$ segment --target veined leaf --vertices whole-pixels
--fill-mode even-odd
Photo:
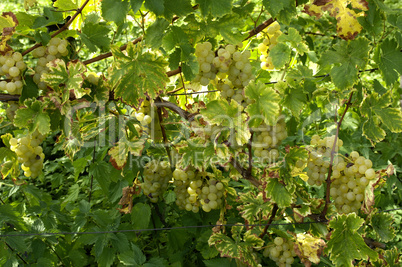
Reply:
[[[102,16],[105,20],[109,21],[113,21],[118,25],[122,24],[125,18],[127,13],[129,10],[129,1],[127,0],[102,0],[102,4],[101,8],[102,12]]]
[[[379,237],[381,241],[387,242],[391,241],[395,236],[395,230],[392,226],[394,220],[392,216],[392,215],[382,212],[383,213],[378,213],[373,215],[371,219],[371,223],[375,231]]]
[[[27,100],[23,103],[26,105],[26,108],[21,108],[17,110],[14,120],[14,125],[18,127],[27,127],[32,134],[36,129],[43,135],[47,134],[50,130],[50,118],[48,114],[44,110],[44,103],[40,101],[36,100]]]
[[[402,53],[401,53],[397,43],[395,40],[386,39],[385,41],[380,44],[377,48],[376,53],[375,60],[378,65],[380,70],[387,85],[391,85],[397,81],[400,75],[402,75]]]
[[[255,102],[251,104],[246,108],[246,112],[250,115],[250,127],[256,127],[260,125],[264,121],[268,125],[274,125],[278,116],[280,110],[279,105],[280,98],[278,94],[273,90],[269,87],[260,82],[251,82],[245,89],[245,95]]]
[[[275,203],[277,203],[279,208],[285,208],[289,206],[292,202],[292,196],[285,187],[285,186],[278,181],[278,179],[273,178],[269,178],[265,190],[267,194],[267,197],[272,199]]]
[[[264,201],[263,198],[262,193],[260,193],[256,196],[250,193],[245,193],[240,195],[239,203],[245,203],[245,204],[238,207],[239,210],[241,215],[248,223],[252,224],[259,220],[260,213],[263,219],[267,219],[272,209],[272,204],[268,201]]]
[[[378,259],[378,254],[367,246],[362,237],[358,232],[364,221],[363,219],[358,217],[355,213],[347,214],[339,215],[335,218],[331,220],[329,226],[334,229],[331,235],[331,237],[327,245],[328,247],[326,251],[330,254],[331,261],[337,266],[353,266],[352,261],[356,259],[359,260],[367,260],[369,256],[373,260]]]
[[[212,0],[196,0],[196,1],[200,6],[201,14],[205,17],[206,17],[210,14],[214,17],[220,17],[230,13],[232,9],[232,0],[222,0],[218,1]]]
[[[131,43],[129,43],[127,47],[127,57],[123,52],[116,48],[112,48],[112,51],[117,60],[111,74],[111,80],[112,84],[115,89],[115,96],[123,98],[121,99],[130,104],[137,105],[139,97],[144,97],[144,93],[147,93],[151,98],[155,98],[160,90],[162,92],[168,80],[168,78],[165,73],[166,62],[162,57],[158,57],[148,52],[142,52],[140,45],[136,46]]]

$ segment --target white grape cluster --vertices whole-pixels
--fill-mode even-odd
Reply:
[[[177,198],[176,203],[179,208],[198,213],[201,206],[202,211],[209,212],[214,209],[218,209],[222,203],[222,198],[224,195],[224,187],[223,183],[215,179],[213,173],[203,172],[195,172],[192,170],[183,171],[185,170],[176,169],[173,173],[175,187],[175,191]]]
[[[253,102],[252,100],[246,97],[245,97],[243,88],[238,88],[234,87],[232,83],[228,80],[226,79],[221,81],[216,84],[217,89],[220,91],[221,97],[226,99],[230,102],[231,99],[235,100],[238,104],[242,105],[243,108],[247,107],[247,106]]]
[[[270,126],[263,124],[256,129],[254,133],[253,140],[254,155],[259,158],[266,162],[270,163],[274,162],[278,159],[279,155],[278,147],[281,143],[287,136],[286,124],[284,118],[280,118],[274,126]]]
[[[308,181],[307,181],[309,185],[315,185],[319,186],[323,184],[326,180],[330,164],[331,153],[335,140],[335,136],[326,137],[321,139],[319,135],[314,135],[311,140],[310,145],[308,148],[309,152],[309,157],[307,163],[308,170],[307,171]],[[337,139],[335,146],[333,166],[341,159],[336,152],[338,152],[340,147],[343,145],[343,140]],[[303,164],[296,162],[296,168]]]
[[[332,174],[333,182],[331,183],[330,196],[334,199],[337,210],[342,213],[357,212],[360,208],[364,199],[364,194],[366,186],[377,176],[372,166],[372,161],[360,155],[357,151],[353,151],[345,160],[341,158],[334,164]]]
[[[145,195],[149,198],[151,202],[156,203],[162,197],[168,186],[169,182],[172,178],[172,172],[169,163],[165,161],[152,160],[145,165],[143,176],[144,177],[144,181],[141,186],[143,190],[144,195]]]
[[[261,54],[260,58],[261,62],[261,68],[265,70],[272,70],[275,68],[272,62],[272,58],[269,55],[270,50],[277,44],[277,39],[282,33],[280,30],[280,25],[275,21],[269,26],[268,26],[266,30],[261,33],[265,36],[264,37],[263,42],[258,45],[258,49]]]
[[[13,121],[16,111],[19,107],[18,103],[15,101],[9,101],[8,104],[9,105],[6,110],[6,114],[8,119],[11,121]]]
[[[44,141],[45,136],[41,134],[37,131],[24,137],[20,138],[11,138],[9,142],[10,142],[10,149],[16,153],[18,158],[18,162],[21,163],[21,167],[26,177],[30,177],[35,178],[39,176],[42,172],[44,158],[45,156],[42,147],[39,145]]]
[[[35,73],[33,77],[34,82],[37,84],[39,89],[44,90],[48,87],[45,82],[41,81],[41,77],[43,73],[48,73],[49,69],[46,65],[57,58],[60,58],[68,55],[68,40],[63,40],[57,37],[53,37],[49,42],[45,48],[45,46],[41,46],[32,51],[32,55],[36,58],[38,58],[37,65],[35,68]]]
[[[264,249],[263,253],[264,257],[268,257],[272,260],[280,267],[290,267],[294,261],[294,256],[295,258],[296,254],[294,250],[294,245],[293,241],[285,239],[281,237],[276,237],[274,240],[273,245],[268,247]]]
[[[138,109],[139,110],[134,112],[134,116],[140,123],[143,127],[143,128],[150,124],[152,121],[152,117],[150,116],[151,106],[149,100],[145,99],[141,104],[140,108]]]
[[[194,81],[199,83],[204,86],[208,85],[210,80],[215,80],[216,77],[223,79],[227,78],[235,88],[244,88],[254,77],[252,73],[252,67],[249,60],[251,53],[247,50],[242,52],[236,50],[243,45],[228,45],[225,47],[217,50],[216,55],[212,49],[212,44],[209,42],[197,43],[195,54],[199,65],[199,72]]]
[[[0,81],[0,91],[6,91],[8,94],[13,95],[21,94],[23,86],[22,75],[26,68],[26,64],[23,61],[22,53],[9,51],[0,56],[0,77],[4,77],[5,80]]]

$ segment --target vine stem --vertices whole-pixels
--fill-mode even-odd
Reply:
[[[81,7],[77,9],[76,13],[70,18],[70,20],[65,23],[61,28],[51,35],[52,38],[56,36],[67,29],[79,14],[81,14],[82,11],[89,2],[91,0],[86,0],[81,6]],[[22,52],[22,56],[23,56],[38,48],[43,45],[40,43],[38,43],[36,44],[30,48]]]
[[[347,112],[349,108],[352,104],[353,91],[349,94],[349,98],[347,102],[346,101],[346,106],[344,111],[340,119],[337,123],[337,127],[334,141],[331,152],[330,163],[327,177],[326,182],[327,186],[326,187],[326,191],[325,204],[324,208],[319,217],[322,221],[326,220],[325,216],[327,212],[329,203],[331,202],[330,199],[330,194],[331,180],[332,170],[335,152],[336,145],[338,140],[339,132],[342,123]]]
[[[22,260],[24,264],[28,264],[22,257],[19,253],[16,252],[16,254],[20,260]],[[9,249],[13,252],[15,252],[15,251],[8,243],[4,241],[4,242]]]
[[[170,152],[170,148],[168,144],[168,139],[166,133],[165,128],[163,125],[162,111],[162,107],[157,107],[157,114],[162,134],[164,146],[166,150],[166,154],[167,153],[170,165],[170,168],[173,169],[173,162],[172,157]],[[154,130],[156,130],[155,128]]]
[[[250,182],[255,186],[258,188],[261,184],[261,182],[257,180],[250,174],[249,174],[247,169],[243,168],[239,162],[233,157],[231,157],[230,162],[233,167],[242,175],[242,177]]]
[[[275,217],[278,210],[278,205],[275,203],[273,207],[272,212],[269,219],[267,223],[259,237],[262,239],[266,234],[269,227],[272,223]]]

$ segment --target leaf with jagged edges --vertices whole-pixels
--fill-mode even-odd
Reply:
[[[394,221],[393,216],[389,214],[384,212],[380,213],[377,213],[372,216],[371,220],[371,224],[381,241],[386,242],[392,241],[395,236],[395,230],[392,226],[392,225]]]
[[[120,98],[128,104],[137,105],[139,98],[143,97],[146,92],[150,98],[154,98],[164,89],[168,79],[165,68],[167,66],[167,62],[163,57],[157,56],[149,52],[143,52],[141,45],[136,45],[129,43],[125,53],[116,47],[112,48],[112,52],[116,60],[111,71],[111,83],[115,91],[115,97]]]
[[[110,156],[110,161],[114,168],[121,170],[125,165],[127,161],[128,154],[130,153],[135,156],[140,156],[142,151],[144,147],[145,140],[144,138],[129,140],[124,135],[116,144],[115,146],[110,149],[108,153]]]
[[[368,2],[365,0],[322,0],[320,1],[314,1],[314,4],[305,5],[304,12],[312,16],[319,18],[321,17],[324,11],[328,11],[331,17],[336,18],[337,22],[337,30],[339,37],[340,37],[346,40],[351,40],[355,38],[360,32],[362,30],[362,26],[358,22],[357,18],[364,15],[364,11],[368,11]],[[354,9],[349,9],[349,5]],[[353,10],[361,10],[357,12]]]
[[[57,92],[61,95],[69,95],[70,90],[73,90],[76,98],[81,98],[85,95],[90,93],[90,89],[82,86],[84,79],[84,73],[86,72],[86,68],[84,64],[77,60],[71,61],[66,65],[64,61],[60,59],[56,59],[46,64],[49,69],[48,73],[43,73],[41,77],[41,81],[45,82],[49,86],[53,88]]]
[[[392,91],[389,91],[381,96],[375,92],[365,98],[361,106],[361,111],[368,119],[364,122],[363,127],[363,134],[369,139],[375,142],[379,142],[385,138],[385,131],[381,128],[385,128],[383,126],[389,130],[394,133],[398,133],[402,132],[402,113],[399,108],[395,108],[391,106],[392,100],[390,93]]]
[[[235,241],[230,237],[222,233],[218,233],[214,234],[209,238],[208,243],[210,246],[214,244],[216,248],[220,253],[221,257],[225,257],[234,258],[239,260],[243,263],[249,266],[256,267],[258,266],[257,257],[255,253],[253,252],[253,248],[260,248],[264,245],[264,241],[255,235],[250,233],[251,232],[246,232],[243,237],[243,240],[238,240],[237,236]],[[239,227],[232,227],[235,228],[241,228]],[[232,235],[235,236],[235,234]]]
[[[25,107],[17,110],[13,121],[15,126],[23,128],[28,128],[30,133],[32,133],[37,130],[44,135],[50,132],[50,118],[48,114],[44,110],[46,106],[46,103],[41,101],[28,99],[24,103]]]
[[[251,193],[244,193],[246,194],[241,194],[239,199],[239,203],[244,203],[240,206],[238,208],[242,217],[249,223],[252,224],[259,220],[261,215],[263,219],[267,219],[272,209],[272,203],[269,201],[264,201],[262,193],[259,193],[256,197]]]
[[[353,260],[366,260],[369,258],[375,261],[378,257],[378,254],[367,246],[358,230],[364,224],[364,219],[359,217],[354,213],[349,214],[343,214],[337,216],[330,221],[329,227],[333,229],[330,239],[327,245],[326,253],[330,255],[330,260],[337,266],[348,266],[353,267]]]
[[[292,202],[292,196],[283,184],[279,182],[279,180],[275,178],[272,178],[268,180],[265,190],[266,193],[268,198],[271,198],[273,202],[277,203],[280,208],[285,208],[289,206]]]
[[[311,265],[311,262],[318,264],[320,261],[320,257],[326,244],[325,244],[324,240],[321,239],[313,236],[307,233],[306,234],[302,233],[300,233],[296,235],[295,245],[296,249],[296,254],[300,257],[302,262],[307,266]]]
[[[4,51],[8,50],[7,43],[8,40],[10,40],[15,31],[15,28],[18,24],[18,20],[14,13],[10,12],[3,12],[1,16],[0,17],[0,30],[1,34],[0,45],[0,51]]]

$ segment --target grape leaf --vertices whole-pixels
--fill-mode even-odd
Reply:
[[[377,47],[376,52],[374,59],[378,65],[384,79],[387,85],[391,85],[397,81],[400,75],[402,75],[402,53],[401,53],[397,43],[395,40],[387,39]]]
[[[169,1],[164,1],[164,16],[167,20],[171,20],[172,19],[174,15],[181,17],[185,17],[189,13],[193,12],[193,9],[190,1],[186,0],[167,0]]]
[[[108,154],[111,156],[109,161],[110,161],[113,166],[117,169],[122,169],[126,163],[128,155],[128,153],[130,153],[135,156],[140,156],[142,151],[144,147],[145,139],[138,139],[128,140],[125,134],[116,144],[116,145],[109,150]]]
[[[263,220],[267,219],[272,209],[272,205],[269,201],[264,201],[261,193],[255,196],[251,193],[243,193],[245,194],[240,194],[239,203],[246,203],[238,207],[241,215],[248,223],[252,224],[259,221],[261,215]]]
[[[367,246],[362,237],[358,232],[364,221],[362,218],[358,217],[354,212],[350,214],[342,214],[331,220],[329,226],[333,229],[330,240],[327,244],[327,251],[330,255],[331,261],[337,266],[353,266],[352,261],[356,259],[361,260],[359,259],[367,260],[369,256],[373,260],[378,259],[378,254]]]
[[[110,43],[110,39],[108,36],[109,31],[110,33],[110,29],[106,26],[98,22],[94,23],[86,21],[80,32],[78,33],[80,36],[83,42],[88,48],[91,52],[95,52],[97,51],[96,47],[97,47],[102,51],[110,50],[109,49]]]
[[[152,12],[156,14],[154,15],[161,16],[164,12],[164,4],[165,0],[145,0],[144,6]]]
[[[276,46],[271,49],[269,55],[272,59],[272,62],[275,67],[275,68],[279,69],[289,62],[291,54],[291,49],[286,44],[282,43],[278,43]]]
[[[78,5],[77,5],[76,1],[74,2],[71,0],[58,0],[52,5],[57,8],[58,8],[58,11],[69,10],[74,10],[78,9]]]
[[[24,127],[28,128],[30,133],[33,133],[36,129],[42,134],[47,134],[50,130],[50,118],[48,114],[44,112],[44,108],[45,104],[43,102],[35,100],[26,100],[24,103],[27,108],[21,108],[17,110],[14,120],[14,125],[18,127],[24,128]]]
[[[208,158],[204,153],[209,150],[214,150],[213,144],[211,142],[205,143],[205,141],[200,138],[192,138],[189,140],[180,142],[177,146],[178,151],[181,155],[181,159],[178,163],[179,166],[185,167],[190,165],[195,167],[197,169],[201,170],[209,165],[210,162]]]
[[[280,110],[279,105],[280,97],[276,92],[266,85],[260,82],[250,82],[245,89],[245,96],[254,101],[254,103],[247,105],[246,111],[250,117],[250,127],[258,127],[263,120],[267,125],[274,125],[278,116]]]
[[[393,216],[384,212],[383,212],[381,213],[377,213],[372,216],[371,221],[373,228],[379,237],[381,241],[387,242],[392,241],[395,236],[395,230],[392,226],[392,225],[394,221]]]
[[[248,142],[251,135],[247,128],[247,125],[244,124],[245,118],[245,114],[241,113],[241,106],[237,102],[232,99],[230,103],[225,100],[214,100],[210,102],[206,105],[206,109],[201,110],[200,113],[207,118],[207,120],[213,124],[217,124],[224,127],[228,128],[230,132],[230,138],[228,141],[233,145],[242,145]]]
[[[371,140],[376,142],[381,141],[385,137],[385,133],[379,126],[380,121],[386,128],[388,128],[391,132],[398,133],[402,132],[402,114],[399,108],[388,107],[391,105],[391,91],[389,91],[381,96],[374,92],[370,95],[366,97],[361,105],[361,112],[369,118],[363,125],[363,134],[367,136]]]
[[[290,21],[294,16],[296,12],[296,10],[295,1],[289,0],[280,0],[282,1],[274,0],[263,0],[263,4],[273,18],[275,18],[280,21],[284,23],[289,23]]]
[[[206,17],[210,14],[214,17],[221,17],[227,14],[231,13],[232,7],[232,0],[222,0],[218,1],[212,0],[196,0],[196,3],[198,3],[200,7],[201,13],[204,17]]]
[[[142,203],[138,203],[133,206],[131,214],[131,218],[133,226],[133,229],[146,229],[148,228],[151,216],[151,209],[149,205]]]
[[[284,208],[289,206],[292,202],[292,196],[285,187],[285,186],[278,181],[278,179],[272,178],[270,179],[269,179],[266,186],[265,191],[267,193],[267,197],[272,199],[278,206],[280,208]]]
[[[253,252],[252,247],[260,247],[264,245],[264,241],[258,237],[252,234],[245,234],[242,242],[236,241],[222,233],[218,233],[212,235],[208,241],[209,245],[215,245],[218,251],[220,251],[221,257],[226,257],[235,258],[250,266],[254,267],[258,266],[257,264],[257,260],[256,256]]]
[[[241,42],[242,42],[245,37],[244,34],[239,31],[239,28],[242,28],[244,25],[242,20],[241,17],[235,14],[229,14],[222,17],[215,21],[211,21],[208,25],[210,30],[213,31],[217,31],[220,33],[227,43],[232,44],[237,44]]]
[[[84,73],[86,69],[85,65],[79,61],[70,61],[67,66],[63,60],[59,59],[55,59],[47,64],[49,71],[48,73],[43,73],[41,77],[41,81],[45,82],[57,92],[61,95],[65,102],[67,101],[69,96],[69,91],[72,90],[77,98],[80,98],[86,94],[90,94],[90,89],[82,86],[84,78]]]
[[[310,5],[305,5],[304,12],[310,15],[315,17],[320,18],[324,11],[328,11],[332,17],[336,18],[337,22],[337,29],[338,35],[342,38],[346,40],[351,40],[355,38],[362,29],[362,26],[358,23],[357,17],[364,16],[364,11],[368,11],[368,5],[367,1],[363,0],[344,1],[340,0],[324,0],[322,1],[316,1]],[[350,3],[354,10],[348,7]],[[356,13],[355,10],[363,10]]]
[[[93,176],[100,186],[102,190],[105,195],[108,195],[109,191],[109,186],[111,181],[110,178],[111,169],[109,164],[103,161],[97,161],[90,165],[89,172],[90,175]]]
[[[165,35],[165,31],[169,25],[169,23],[166,19],[162,18],[157,18],[153,24],[148,27],[146,33],[145,38],[145,42],[152,48],[159,48],[162,44],[162,40],[164,39]]]
[[[303,90],[303,86],[298,86],[294,87],[287,85],[288,86],[281,87],[279,87],[284,89],[281,93],[283,97],[281,102],[281,106],[283,106],[289,108],[292,113],[292,115],[298,118],[302,109],[307,102],[307,97]],[[279,86],[275,86],[276,89]]]
[[[306,52],[308,52],[308,48],[306,44],[303,42],[302,38],[299,33],[295,28],[289,28],[287,34],[281,34],[277,39],[277,41],[281,43],[284,42],[289,42],[293,48],[295,48],[297,52],[301,55],[302,55]]]
[[[146,92],[151,98],[155,98],[158,92],[163,90],[168,80],[168,78],[165,72],[165,67],[167,64],[163,57],[159,57],[154,55],[149,52],[142,52],[142,48],[129,43],[127,47],[127,56],[117,48],[112,48],[112,52],[116,59],[111,75],[111,82],[115,90],[115,96],[120,97],[126,102],[137,106],[139,98],[144,96]]]
[[[105,20],[114,22],[118,25],[122,24],[129,10],[129,1],[127,0],[102,0],[101,5],[102,16]]]
[[[0,147],[0,160],[1,164],[0,166],[0,170],[2,177],[2,179],[5,179],[9,174],[13,177],[17,177],[19,175],[20,171],[18,162],[17,157],[17,155],[9,149],[4,147]]]
[[[332,79],[336,87],[340,89],[344,89],[353,85],[357,81],[358,75],[358,68],[363,68],[365,65],[368,57],[369,47],[369,41],[364,38],[359,38],[350,42],[342,41],[338,43],[334,46],[335,51],[331,50],[325,53],[320,60],[320,64],[324,66],[329,65],[335,64],[330,73]]]

